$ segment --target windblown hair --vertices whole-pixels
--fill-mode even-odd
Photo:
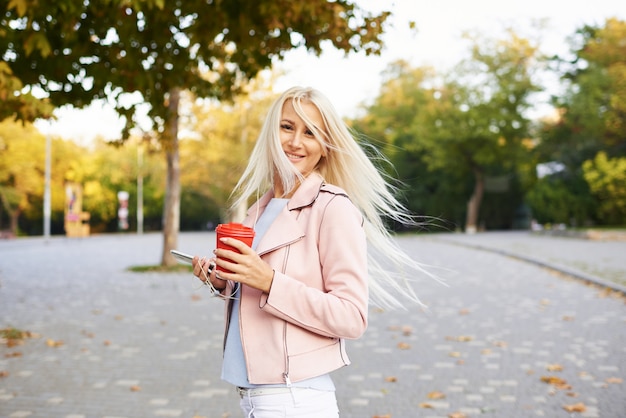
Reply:
[[[293,87],[282,94],[271,106],[246,168],[233,191],[236,197],[233,208],[246,204],[251,197],[258,197],[272,187],[277,172],[286,194],[290,192],[303,177],[290,162],[283,151],[279,135],[283,104],[291,100],[295,110],[322,145],[325,152],[316,169],[328,183],[344,189],[351,200],[364,216],[364,225],[370,256],[368,262],[370,295],[372,303],[384,307],[403,307],[398,294],[406,296],[409,300],[421,304],[408,279],[418,274],[432,276],[424,267],[399,248],[385,224],[385,218],[406,225],[418,225],[418,221],[395,196],[397,189],[386,175],[373,164],[370,153],[374,152],[377,158],[385,158],[372,147],[367,148],[357,142],[356,137],[338,114],[328,99],[320,92],[311,88]],[[316,106],[322,116],[325,126],[315,126],[302,109],[302,103],[310,103]]]

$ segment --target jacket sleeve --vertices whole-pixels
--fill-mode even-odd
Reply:
[[[276,271],[269,295],[261,299],[261,306],[264,311],[313,332],[327,337],[352,339],[360,337],[367,327],[368,281],[367,252],[366,238],[363,226],[363,216],[345,195],[335,195],[326,205],[321,218],[318,243],[319,261],[323,283],[323,289],[312,287]]]

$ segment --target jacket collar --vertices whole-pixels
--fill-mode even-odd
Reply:
[[[324,183],[323,178],[317,173],[311,173],[302,183],[288,202],[286,211],[281,212],[275,220],[275,224],[278,225],[278,230],[274,229],[268,232],[262,237],[257,246],[257,253],[261,255],[301,239],[305,234],[304,226],[297,221],[297,216],[290,215],[290,211],[300,209],[310,205],[316,200]],[[243,222],[249,226],[254,226],[257,220],[257,216],[264,211],[269,202],[273,197],[273,190],[269,190],[247,211],[247,219]]]
[[[288,203],[289,210],[299,209],[311,205],[317,198],[324,183],[324,180],[320,174],[316,172],[314,172],[307,176],[298,188]]]

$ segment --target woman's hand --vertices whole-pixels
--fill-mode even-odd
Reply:
[[[208,259],[204,257],[200,258],[195,255],[192,261],[193,270],[193,274],[199,278],[202,282],[206,283],[208,279],[212,285],[215,289],[219,291],[224,290],[226,286],[226,282],[222,279],[218,278],[215,271],[215,267],[211,270],[210,266],[215,263],[216,260],[214,258]]]
[[[264,261],[260,257],[257,253],[244,243],[236,239],[230,238],[222,238],[221,242],[238,250],[239,252],[226,249],[215,249],[213,253],[217,256],[216,263],[217,265],[231,272],[232,273],[217,271],[217,277],[227,280],[231,280],[239,282],[260,290],[269,294],[274,274],[274,270]]]

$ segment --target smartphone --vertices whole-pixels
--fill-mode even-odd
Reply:
[[[190,264],[192,264],[193,256],[179,251],[177,250],[170,250],[170,253],[179,261],[183,263]],[[215,267],[215,263],[211,262],[208,267],[208,271],[206,273],[207,275],[211,273]]]
[[[192,264],[193,256],[176,250],[170,250],[170,252],[178,261],[189,264]]]

